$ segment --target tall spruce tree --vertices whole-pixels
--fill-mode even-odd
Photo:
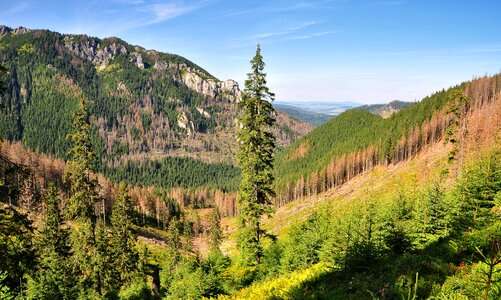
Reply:
[[[133,228],[133,209],[131,201],[127,191],[127,185],[122,181],[119,186],[116,194],[111,217],[112,234],[111,239],[113,263],[114,267],[113,268],[119,275],[120,282],[129,282],[134,274],[138,269],[139,254],[136,248],[136,235]]]
[[[213,251],[217,251],[219,248],[223,235],[222,229],[220,224],[221,220],[221,218],[218,207],[216,207],[211,211],[209,222],[210,220],[209,237],[209,241],[210,249]]]
[[[237,133],[237,137],[239,149],[237,156],[238,164],[242,172],[242,179],[239,189],[238,203],[240,208],[240,225],[243,229],[239,239],[239,247],[247,262],[259,264],[263,253],[261,238],[267,234],[261,225],[261,216],[271,213],[272,209],[270,200],[275,194],[272,188],[274,178],[272,173],[273,165],[273,156],[275,148],[275,138],[270,129],[275,123],[275,111],[271,103],[274,99],[274,95],[266,85],[266,75],[263,71],[265,66],[261,52],[261,48],[258,43],[255,56],[251,61],[252,72],[248,74],[248,78],[245,82],[245,89],[241,100],[238,104],[240,112],[239,122],[240,128]]]
[[[79,282],[79,287],[82,292],[89,291],[96,292],[100,294],[102,285],[100,276],[96,269],[98,255],[97,255],[95,231],[96,227],[96,217],[94,205],[99,201],[98,188],[97,180],[91,177],[91,163],[94,157],[90,141],[90,127],[88,110],[86,102],[82,97],[79,104],[79,110],[75,113],[72,125],[74,132],[67,137],[73,142],[73,147],[68,151],[71,158],[68,169],[64,175],[64,181],[70,184],[70,192],[68,212],[68,216],[74,225],[70,233],[70,240],[72,252],[71,262],[77,272],[80,273]]]

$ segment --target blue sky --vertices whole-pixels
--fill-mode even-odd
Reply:
[[[243,1],[209,0],[191,1],[173,0],[91,0],[85,1],[63,0],[22,0],[10,1],[0,0],[0,23],[13,27],[21,26],[48,29],[64,33],[83,33],[97,37],[117,36],[130,43],[161,51],[179,54],[195,62],[220,79],[231,78],[243,83],[257,42],[262,44],[269,86],[279,100],[322,101],[355,101],[367,103],[387,102],[394,99],[411,101],[417,100],[438,90],[472,78],[501,71],[501,0],[455,0],[293,0]]]

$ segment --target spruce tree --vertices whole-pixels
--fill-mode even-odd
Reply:
[[[70,184],[70,191],[68,212],[68,216],[74,225],[73,229],[70,233],[70,240],[72,252],[71,262],[75,270],[80,273],[79,283],[81,292],[89,289],[101,294],[101,279],[95,267],[97,258],[95,233],[96,219],[94,204],[99,201],[99,196],[97,191],[98,185],[97,180],[91,177],[92,170],[91,165],[94,155],[91,148],[90,137],[90,129],[89,116],[85,101],[82,97],[79,104],[79,110],[75,113],[72,125],[74,132],[66,137],[73,142],[73,146],[69,151],[69,155],[73,158],[68,162],[69,167],[64,176],[64,181]]]
[[[211,250],[214,251],[218,250],[221,243],[223,233],[220,224],[221,219],[220,215],[219,210],[216,206],[212,211],[210,215],[210,219],[209,238],[209,242]]]
[[[63,220],[58,207],[59,197],[56,193],[55,189],[52,185],[48,190],[45,200],[45,209],[42,226],[37,239],[36,248],[39,259],[36,271],[28,282],[27,295],[27,299],[76,299],[73,273],[71,269],[68,265],[68,261],[70,254],[70,250],[68,242],[68,230],[64,226]]]
[[[111,220],[112,233],[111,237],[113,264],[113,268],[119,275],[120,283],[129,282],[134,274],[138,269],[139,254],[136,248],[136,235],[134,231],[133,224],[134,213],[130,197],[129,197],[126,184],[121,182],[116,193],[115,200],[112,211]]]
[[[272,188],[274,178],[272,173],[273,165],[273,156],[275,148],[275,138],[270,129],[275,123],[275,111],[271,103],[274,99],[274,95],[266,85],[266,75],[263,71],[265,65],[261,53],[261,48],[258,43],[255,56],[251,61],[252,72],[248,74],[248,78],[245,82],[245,89],[242,96],[242,100],[238,103],[240,114],[238,121],[240,127],[237,133],[237,137],[239,149],[237,156],[238,164],[242,172],[242,179],[239,189],[238,203],[240,208],[240,225],[243,229],[239,239],[239,247],[247,262],[259,264],[262,256],[263,250],[260,239],[267,234],[261,226],[261,216],[271,213],[272,209],[270,200],[275,194]]]

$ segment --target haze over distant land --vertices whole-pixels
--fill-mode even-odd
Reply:
[[[114,36],[149,49],[178,54],[188,58],[221,79],[235,78],[242,86],[257,42],[263,44],[263,54],[266,58],[269,88],[281,99],[318,100],[330,103],[352,98],[365,103],[384,103],[391,99],[418,100],[440,89],[471,79],[472,74],[479,76],[498,72],[501,66],[501,43],[498,38],[500,1],[410,1],[406,0],[390,1],[378,0],[346,1],[315,0],[309,1],[293,1],[273,0],[265,2],[217,0],[209,1],[167,1],[137,0],[90,1],[64,1],[60,0],[34,1],[0,1],[0,23],[13,27],[46,28],[63,33],[81,33],[101,37]]]

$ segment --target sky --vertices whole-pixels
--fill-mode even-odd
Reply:
[[[171,0],[0,0],[0,24],[12,27],[22,26],[35,29],[47,29],[63,33],[85,34],[102,38],[116,36],[132,44],[164,52],[179,54],[194,62],[221,80],[234,79],[242,86],[250,67],[249,62],[255,53],[256,44],[261,43],[269,87],[279,101],[354,101],[364,103],[383,103],[393,100],[416,101],[434,92],[473,78],[501,72],[501,0],[288,0],[249,1],[245,0],[199,0],[193,1]]]

